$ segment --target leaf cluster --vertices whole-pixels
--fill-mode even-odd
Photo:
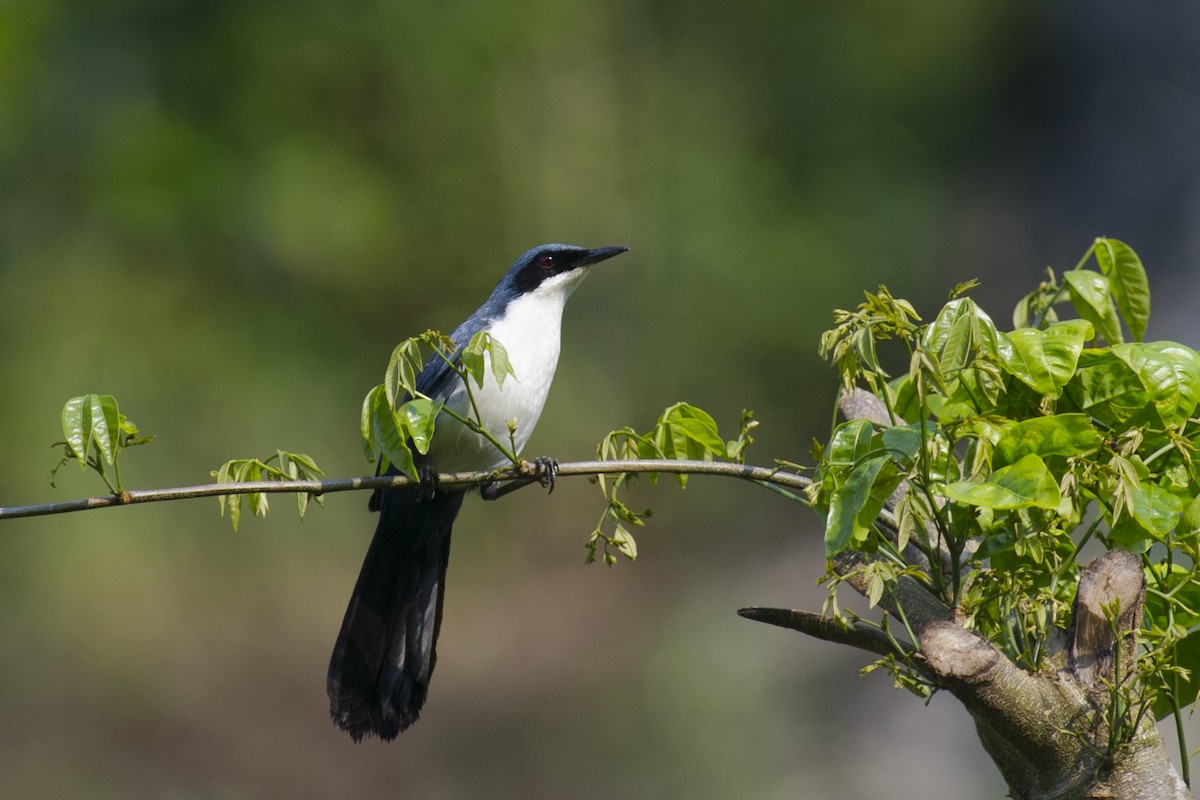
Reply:
[[[1157,716],[1175,713],[1197,698],[1200,650],[1200,468],[1194,456],[1200,437],[1200,354],[1181,343],[1143,341],[1151,307],[1144,264],[1127,244],[1101,237],[1060,281],[1053,274],[1018,304],[1012,330],[1004,331],[968,296],[953,297],[926,325],[918,325],[912,307],[881,289],[854,312],[840,312],[822,340],[822,353],[835,364],[846,387],[864,386],[886,405],[889,419],[855,419],[835,426],[826,444],[814,447],[819,469],[809,498],[825,519],[827,555],[856,549],[915,577],[1014,661],[1032,670],[1048,668],[1054,642],[1068,621],[1080,569],[1077,555],[1087,542],[1130,550],[1142,558],[1149,585],[1139,667],[1149,694],[1127,699],[1131,715],[1152,705]],[[893,379],[880,367],[872,344],[883,338],[899,339],[908,354],[907,370]],[[1078,318],[1059,319],[1058,310],[1071,307]]]
[[[378,471],[382,474],[391,466],[402,474],[418,478],[416,456],[428,454],[439,415],[443,413],[488,440],[514,464],[520,463],[512,442],[516,428],[510,428],[508,444],[502,442],[483,426],[475,398],[475,390],[482,387],[489,372],[500,387],[507,377],[515,377],[506,349],[487,332],[479,332],[461,349],[439,332],[429,330],[422,336],[410,338],[396,346],[389,360],[383,381],[365,396],[360,417],[360,428],[368,461],[378,461]],[[467,417],[446,406],[444,398],[433,398],[421,390],[421,375],[432,373],[440,367],[449,370],[463,385],[468,397],[470,411]]]
[[[659,459],[707,461],[718,460],[744,463],[746,448],[754,441],[751,433],[758,424],[749,410],[741,412],[738,437],[727,441],[722,438],[712,416],[698,407],[680,401],[664,410],[650,430],[641,434],[629,426],[607,434],[596,449],[599,460]],[[620,473],[615,476],[598,475],[595,480],[606,500],[605,508],[587,543],[587,563],[593,563],[599,554],[606,565],[614,566],[619,555],[633,561],[637,555],[637,544],[627,526],[642,527],[652,511],[635,512],[626,504],[621,495],[623,487],[638,477],[636,473]],[[676,477],[681,488],[687,488],[688,474],[679,472]],[[657,483],[658,473],[645,473],[652,484]]]
[[[118,403],[112,395],[91,393],[69,399],[61,411],[61,422],[64,439],[51,445],[64,448],[63,460],[52,470],[52,487],[59,468],[75,460],[83,471],[91,469],[97,473],[112,493],[120,493],[123,489],[120,473],[120,455],[127,448],[146,444],[154,439],[154,435],[140,435],[137,426],[119,411]]]
[[[217,483],[238,483],[245,482],[303,480],[317,479],[325,474],[309,455],[277,450],[275,454],[264,460],[255,458],[243,459],[232,459],[210,473]],[[246,504],[255,516],[266,517],[269,506],[266,492],[254,492],[249,494],[223,495],[218,497],[222,516],[227,510],[234,531],[238,529],[242,507]],[[319,505],[323,505],[323,497],[299,491],[296,495],[299,516],[303,518],[310,499],[315,499]]]

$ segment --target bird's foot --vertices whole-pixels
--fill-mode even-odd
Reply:
[[[533,476],[543,488],[548,488],[548,493],[552,493],[556,483],[556,479],[558,471],[558,461],[552,457],[543,456],[535,459],[533,463]]]
[[[422,496],[429,499],[433,498],[438,488],[438,473],[435,467],[430,464],[422,464],[418,469],[418,477]]]
[[[487,501],[491,501],[499,499],[504,493],[500,492],[501,484],[499,481],[491,481],[481,485],[480,490],[481,497]]]

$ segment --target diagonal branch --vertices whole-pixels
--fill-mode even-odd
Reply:
[[[894,639],[878,628],[861,621],[846,624],[836,619],[805,611],[762,607],[746,607],[738,610],[738,614],[744,618],[798,631],[822,640],[854,647],[880,656],[913,654],[917,651],[912,645]]]

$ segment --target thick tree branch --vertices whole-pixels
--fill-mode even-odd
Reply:
[[[1146,585],[1146,579],[1139,559],[1128,551],[1112,550],[1092,562],[1081,574],[1073,610],[1069,646],[1069,666],[1080,683],[1089,688],[1094,687],[1102,680],[1115,680],[1119,684],[1125,680],[1136,654],[1136,633],[1141,623]],[[1121,638],[1119,654],[1122,675],[1113,674],[1117,661],[1117,635]]]
[[[134,504],[226,495],[265,493],[307,493],[316,496],[338,492],[399,487],[415,485],[419,481],[400,475],[293,481],[266,481],[212,484],[153,490],[129,490],[118,494],[33,505],[0,507],[0,519],[47,515]],[[634,460],[584,461],[558,464],[558,477],[627,473],[659,473],[713,475],[739,478],[757,483],[802,490],[812,484],[809,478],[776,468],[714,461],[657,459],[653,460]],[[524,461],[522,466],[488,472],[463,472],[438,475],[438,486],[476,485],[498,481],[512,481],[520,487],[537,482],[536,467]]]

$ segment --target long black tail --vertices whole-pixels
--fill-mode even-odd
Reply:
[[[333,723],[357,740],[373,734],[388,742],[418,719],[436,659],[435,647],[441,621],[445,578],[449,557],[452,524],[462,504],[463,492],[437,493],[432,497],[422,496],[419,487],[382,491],[378,525],[350,600],[331,659],[327,681]]]

